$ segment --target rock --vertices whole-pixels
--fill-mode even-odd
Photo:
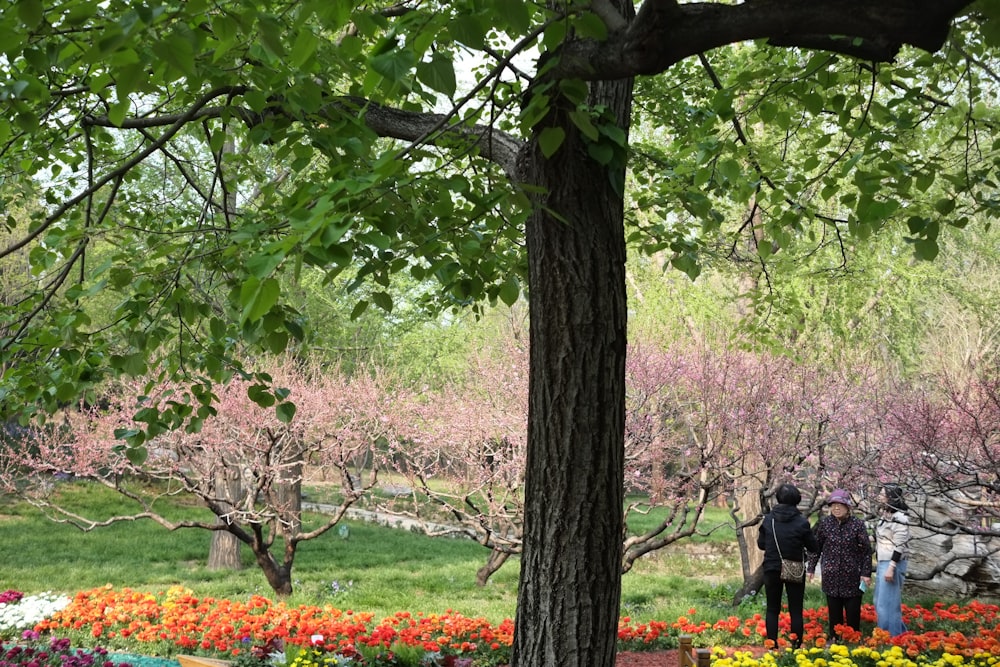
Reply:
[[[907,573],[906,590],[908,595],[926,596],[942,599],[976,599],[986,601],[1000,601],[1000,538],[988,534],[998,532],[991,526],[982,526],[981,521],[974,513],[975,505],[963,504],[961,494],[920,497],[910,505],[911,528],[910,558]],[[978,529],[987,534],[968,534]]]

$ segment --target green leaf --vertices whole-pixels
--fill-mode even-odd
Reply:
[[[671,264],[677,269],[683,272],[693,281],[700,275],[700,267],[695,257],[689,253],[684,253],[678,255],[671,259]]]
[[[159,419],[159,414],[157,410],[151,407],[147,407],[139,410],[133,417],[133,420],[140,423],[152,424]]]
[[[914,255],[919,259],[929,261],[933,260],[938,256],[939,248],[936,239],[920,239],[914,243]]]
[[[390,81],[402,81],[407,76],[416,63],[416,58],[414,52],[405,48],[396,50],[370,58],[369,63],[372,69]]]
[[[701,187],[708,183],[711,179],[713,171],[709,166],[703,166],[696,171],[694,176],[693,183],[696,187]]]
[[[600,142],[602,143],[591,143],[587,144],[587,149],[588,153],[595,161],[604,166],[610,165],[614,157],[614,148],[608,143]]]
[[[143,464],[147,460],[148,452],[145,447],[137,446],[128,446],[124,451],[125,456],[132,465],[139,466]]]
[[[515,33],[524,33],[528,31],[531,25],[531,17],[529,3],[523,2],[523,0],[495,0],[495,4],[497,12],[500,16]]]
[[[250,109],[256,112],[261,112],[267,106],[267,97],[262,91],[255,89],[245,91],[244,96],[246,102]]]
[[[120,67],[115,75],[116,96],[121,100],[130,94],[140,89],[140,85],[145,82],[148,77],[147,66],[141,63],[133,63]]]
[[[319,45],[319,40],[314,33],[307,29],[302,29],[298,34],[293,44],[289,60],[293,67],[300,68],[312,58]]]
[[[371,299],[374,304],[386,312],[391,314],[393,307],[393,302],[391,296],[384,292],[375,292],[371,294]]]
[[[589,94],[589,86],[585,81],[578,79],[564,79],[559,81],[558,86],[560,91],[569,101],[575,105],[580,105],[585,103]]]
[[[724,159],[719,164],[717,168],[720,175],[724,180],[730,183],[738,183],[742,176],[742,169],[738,162],[732,159]]]
[[[244,283],[240,293],[240,300],[243,307],[242,322],[256,322],[275,305],[280,294],[279,282],[271,277],[261,281],[253,276]]]
[[[211,31],[215,38],[225,46],[236,39],[238,34],[239,26],[236,20],[227,13],[218,12],[213,14],[211,21]]]
[[[274,354],[279,354],[287,349],[289,337],[287,332],[281,331],[272,331],[265,337],[266,348]]]
[[[430,61],[424,61],[418,64],[416,70],[417,78],[431,88],[445,95],[450,98],[454,96],[457,88],[457,84],[453,61],[436,51],[432,56]]]
[[[259,21],[259,25],[257,34],[264,49],[277,59],[284,60],[286,53],[285,47],[281,40],[281,36],[286,33],[281,23],[270,17],[262,17]]]
[[[18,16],[25,26],[31,29],[37,28],[41,23],[44,17],[44,8],[42,0],[19,0],[17,3],[17,12]]]
[[[62,402],[70,401],[77,395],[78,390],[75,384],[71,383],[61,383],[55,393],[57,399]]]
[[[119,289],[131,284],[135,277],[135,275],[131,268],[126,266],[119,266],[117,267],[113,267],[109,272],[109,281],[111,286]]]
[[[802,97],[802,102],[805,109],[814,115],[819,115],[823,110],[824,98],[817,93],[811,92]]]
[[[504,283],[500,286],[499,299],[508,306],[512,306],[518,299],[520,292],[520,287],[519,282],[515,276],[508,276]]]
[[[130,108],[130,103],[126,100],[122,102],[116,102],[115,104],[111,105],[108,111],[108,121],[116,127],[121,127]]]
[[[210,321],[210,331],[213,338],[217,340],[222,340],[227,334],[227,328],[225,323],[218,318],[214,317]]]
[[[980,2],[977,10],[986,18],[980,25],[980,31],[986,44],[995,48],[1000,46],[1000,9],[995,2]]]
[[[299,323],[293,320],[286,320],[285,324],[286,328],[292,337],[299,341],[305,340],[305,331]]]
[[[769,123],[775,119],[779,108],[774,103],[767,101],[762,101],[758,106],[757,111],[760,118],[765,124]]]
[[[565,41],[567,32],[567,22],[563,21],[555,21],[548,24],[542,36],[542,40],[544,48],[549,51],[554,51]]]
[[[295,404],[290,402],[282,402],[276,408],[276,417],[283,423],[290,423],[294,418],[297,409]]]
[[[350,317],[351,321],[357,320],[367,309],[369,305],[368,301],[362,300],[356,304],[352,310]]]
[[[147,372],[147,366],[145,356],[145,351],[128,354],[124,359],[123,370],[127,373],[134,376],[139,376]]]
[[[943,215],[948,215],[956,208],[956,202],[954,198],[942,198],[935,201],[934,207],[937,212]]]
[[[729,89],[721,89],[716,92],[712,100],[711,105],[712,109],[721,119],[728,120],[735,116],[735,112],[733,108],[733,91]]]
[[[267,408],[273,406],[276,402],[274,395],[269,391],[267,386],[262,384],[254,384],[249,387],[247,391],[248,398],[256,404],[262,407]]]
[[[139,376],[145,373],[147,369],[145,361],[144,352],[138,352],[127,355],[112,355],[109,359],[110,367],[116,370],[134,376]]]
[[[538,140],[539,146],[544,157],[548,158],[555,154],[565,139],[565,130],[560,127],[545,127],[539,135]]]
[[[246,263],[246,267],[249,273],[259,279],[264,279],[271,275],[284,259],[284,253],[276,252],[271,253],[260,253],[250,258]]]
[[[481,50],[486,46],[486,35],[490,27],[481,15],[474,15],[462,14],[449,21],[447,29],[454,41],[474,49]]]
[[[550,109],[550,99],[549,95],[537,90],[531,97],[528,103],[522,110],[519,119],[522,131],[526,133],[547,115]]]
[[[187,77],[195,77],[194,51],[189,35],[180,35],[175,32],[166,38],[153,44],[152,49],[157,58],[168,64],[179,75]]]
[[[578,109],[569,113],[570,119],[577,128],[589,139],[596,142],[599,137],[599,133],[596,127],[593,123],[589,111],[582,109]]]
[[[917,216],[911,216],[907,221],[907,226],[910,233],[914,235],[917,235],[921,233],[927,228],[929,221],[925,218]]]
[[[607,26],[602,18],[592,12],[583,12],[576,17],[572,24],[577,36],[586,39],[593,39],[599,41],[605,41],[608,36]]]

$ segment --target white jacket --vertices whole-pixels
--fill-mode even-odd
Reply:
[[[878,561],[889,560],[900,561],[908,558],[909,552],[908,545],[910,538],[909,520],[906,514],[900,511],[890,514],[884,513],[878,522],[875,529],[876,545],[876,556]]]

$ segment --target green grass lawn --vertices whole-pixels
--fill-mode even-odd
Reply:
[[[381,618],[397,611],[442,612],[449,609],[495,622],[514,616],[519,560],[511,559],[483,588],[475,585],[475,572],[485,561],[487,549],[469,540],[427,537],[421,534],[347,521],[348,535],[343,537],[336,528],[319,538],[300,544],[292,572],[294,588],[289,604],[329,604],[343,609],[370,612]],[[157,591],[173,585],[186,586],[198,596],[243,599],[252,594],[275,597],[247,548],[243,553],[244,568],[239,571],[211,571],[205,565],[211,536],[206,530],[186,529],[171,532],[151,521],[125,522],[87,532],[46,519],[35,507],[0,497],[0,540],[3,556],[0,589],[13,588],[27,593],[58,592],[66,594],[108,584],[113,587]],[[699,618],[711,621],[737,612],[729,603],[740,580],[739,560],[730,532],[728,545],[718,533],[706,538],[686,540],[643,559],[623,579],[622,614],[639,619],[673,620],[695,607]],[[118,495],[95,484],[77,483],[59,487],[63,500],[88,516],[109,516],[126,512]],[[173,517],[207,514],[206,510],[176,502],[158,509]],[[817,598],[806,604],[823,604],[818,590],[810,592]],[[306,515],[306,526],[319,520],[315,515]],[[739,613],[758,611],[744,607]]]

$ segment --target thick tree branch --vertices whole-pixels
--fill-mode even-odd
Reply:
[[[628,25],[625,18],[609,0],[593,0],[591,4],[591,10],[602,19],[607,27],[609,32],[614,32],[625,29]]]
[[[455,142],[463,142],[476,149],[480,156],[497,164],[509,174],[514,173],[517,155],[524,143],[514,136],[487,125],[478,125],[471,127],[450,125],[452,117],[448,115],[406,111],[382,105],[358,97],[337,97],[332,99],[319,113],[320,118],[343,117],[346,113],[360,118],[366,126],[380,136],[433,145],[442,141],[454,146]],[[116,126],[106,117],[92,117],[87,120],[89,125],[127,129],[145,129],[161,126],[173,126],[168,136],[172,136],[174,129],[185,123],[218,117],[235,112],[249,125],[258,123],[268,116],[276,116],[284,113],[278,104],[258,115],[242,109],[223,106],[194,108],[183,113],[128,119]],[[166,141],[162,138],[142,153],[143,158]],[[100,181],[100,186],[107,182],[105,178]],[[134,166],[132,160],[127,166]]]
[[[356,108],[364,120],[366,126],[381,136],[410,141],[419,141],[433,145],[437,142],[430,139],[435,136],[453,142],[457,140],[466,142],[478,149],[481,156],[499,165],[509,174],[514,174],[516,158],[523,145],[523,141],[490,126],[458,127],[448,125],[450,117],[446,115],[406,111],[382,105],[359,98],[345,98],[346,103]]]
[[[739,4],[686,3],[647,0],[628,30],[613,34],[606,42],[580,41],[567,43],[555,72],[557,77],[591,80],[617,79],[659,73],[685,58],[725,45],[753,39],[766,39],[775,45],[822,49],[878,61],[892,61],[904,43],[932,52],[939,49],[947,38],[952,19],[963,9],[971,4],[973,0],[828,0],[805,2],[798,0],[747,0]]]

